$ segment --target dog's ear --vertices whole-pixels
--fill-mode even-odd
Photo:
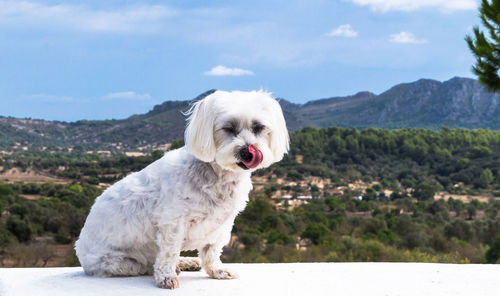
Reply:
[[[185,144],[189,152],[199,159],[205,162],[209,162],[214,161],[216,152],[214,137],[214,133],[215,111],[213,107],[215,99],[213,94],[195,103],[186,114],[189,115],[188,122],[184,135],[185,139]]]
[[[272,114],[273,122],[272,131],[270,132],[269,139],[270,142],[269,145],[273,154],[275,162],[279,161],[283,158],[284,154],[288,152],[289,148],[289,137],[287,129],[286,124],[282,111],[281,107],[276,100],[271,98],[272,102]]]

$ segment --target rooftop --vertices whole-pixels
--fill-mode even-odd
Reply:
[[[467,296],[500,295],[500,265],[482,265],[466,264],[462,265],[413,263],[290,263],[286,264],[227,264],[228,269],[235,271],[241,276],[237,280],[215,280],[208,278],[204,272],[184,272],[180,274],[180,288],[173,291],[166,291],[156,287],[151,276],[116,278],[99,278],[86,276],[81,267],[67,268],[0,268],[0,296],[21,295],[53,296],[62,295],[97,295],[101,296],[112,295],[215,295],[219,296],[260,295],[336,295],[416,295],[420,296],[439,295]]]

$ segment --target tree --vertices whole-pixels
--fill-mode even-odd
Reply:
[[[436,190],[435,186],[425,182],[421,182],[423,183],[418,184],[415,189],[412,195],[412,196],[418,200],[431,200],[433,199],[436,192]]]
[[[484,169],[480,177],[480,178],[481,183],[485,188],[492,183],[494,179],[492,171],[488,168]]]
[[[495,239],[490,247],[486,253],[485,256],[488,263],[496,263],[499,261],[500,257],[500,235],[496,235]]]
[[[497,16],[500,15],[500,0],[482,0],[481,5],[479,9],[481,21],[488,33],[488,38],[477,26],[473,28],[473,36],[467,35],[465,39],[476,60],[475,66],[473,64],[472,70],[478,77],[479,81],[492,91],[500,92],[500,78],[498,72],[500,69],[500,18]]]
[[[455,237],[461,240],[465,241],[469,241],[472,237],[473,231],[471,227],[467,222],[462,219],[458,218],[460,219],[455,219],[450,223],[445,226],[444,230],[444,234],[449,238]]]
[[[16,240],[15,238],[10,231],[7,230],[3,224],[0,224],[0,249],[4,247],[5,247],[11,243],[15,242]]]
[[[456,217],[460,217],[460,216],[463,211],[465,207],[463,202],[460,200],[455,200],[452,198],[451,197],[448,201],[448,204],[451,210],[455,211],[456,215]]]
[[[311,222],[313,223],[308,224],[305,230],[301,235],[302,238],[307,238],[311,240],[316,245],[320,243],[324,237],[326,235],[329,233],[329,229],[324,225],[321,223]]]
[[[26,220],[19,218],[19,216],[15,215],[10,215],[6,222],[6,227],[11,233],[15,235],[20,242],[26,242],[30,240],[33,234],[32,228]]]
[[[471,203],[469,203],[466,207],[467,212],[469,221],[470,220],[472,220],[476,214],[477,208],[475,204]]]

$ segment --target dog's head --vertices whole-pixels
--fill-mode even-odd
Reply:
[[[237,91],[231,92],[217,91],[195,103],[189,111],[188,125],[185,131],[185,142],[188,149],[195,157],[206,162],[215,162],[223,168],[234,171],[243,170],[253,170],[266,167],[282,159],[289,148],[289,138],[284,118],[279,103],[271,97],[269,93],[261,91],[243,92]]]

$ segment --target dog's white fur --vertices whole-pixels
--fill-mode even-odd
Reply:
[[[197,249],[204,269],[211,277],[221,279],[235,278],[235,274],[223,268],[220,259],[223,246],[229,242],[234,219],[238,213],[244,209],[248,200],[248,194],[252,187],[250,177],[252,170],[266,167],[282,159],[289,147],[289,140],[285,122],[279,103],[267,93],[262,91],[244,92],[228,92],[218,91],[193,104],[189,112],[188,124],[185,133],[185,147],[171,151],[139,172],[133,173],[111,186],[96,199],[75,246],[77,256],[87,274],[101,276],[123,276],[153,273],[156,284],[164,288],[178,288],[176,268],[181,259],[180,251]],[[239,149],[251,143],[263,153],[263,161],[258,167],[247,170],[242,168],[238,154]],[[264,126],[263,130],[257,133],[252,129],[258,123]],[[233,133],[228,129],[228,123],[237,130]]]

